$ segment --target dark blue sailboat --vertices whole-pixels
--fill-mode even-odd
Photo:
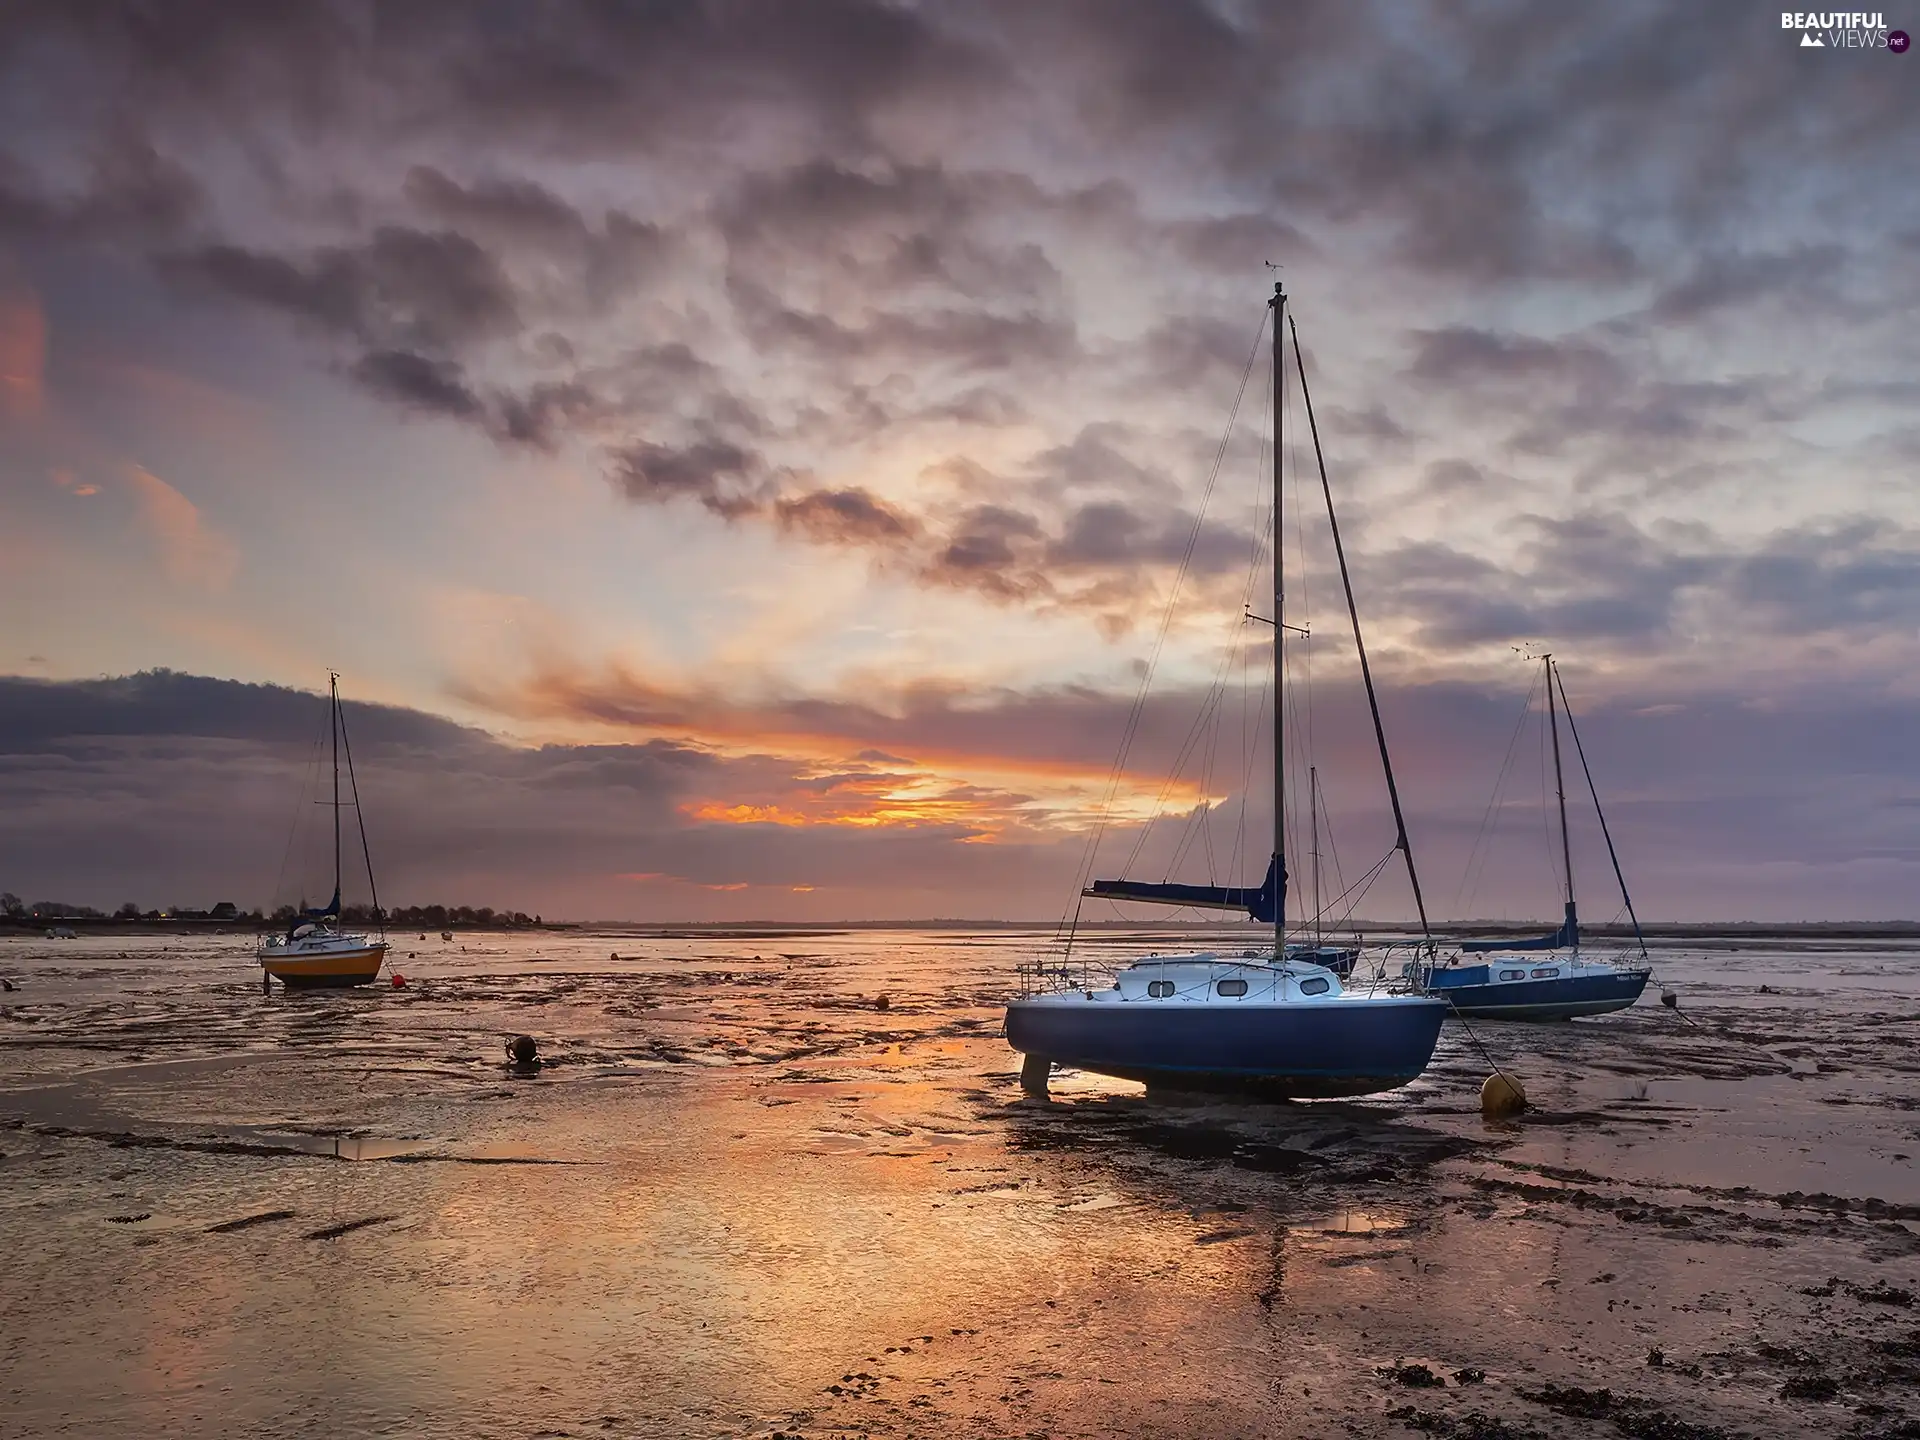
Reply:
[[[1566,892],[1563,921],[1555,931],[1531,938],[1463,941],[1460,956],[1489,956],[1483,963],[1462,963],[1458,957],[1413,962],[1407,976],[1426,993],[1447,999],[1459,1014],[1477,1018],[1556,1020],[1608,1013],[1630,1007],[1640,998],[1651,974],[1647,951],[1617,857],[1556,664],[1550,654],[1543,656]],[[1638,945],[1638,964],[1582,955],[1559,742],[1559,711],[1563,708],[1585,774]]]
[[[1393,1089],[1417,1077],[1429,1063],[1448,1007],[1419,994],[1357,993],[1346,989],[1340,972],[1315,960],[1352,954],[1339,948],[1286,942],[1287,873],[1284,851],[1285,780],[1282,707],[1276,703],[1274,729],[1274,838],[1267,874],[1259,887],[1093,880],[1082,892],[1086,897],[1235,911],[1273,927],[1272,950],[1235,956],[1213,952],[1147,956],[1120,970],[1108,986],[1095,986],[1062,967],[1031,972],[1039,988],[1009,1003],[1005,1028],[1011,1046],[1025,1055],[1021,1082],[1041,1094],[1055,1064],[1172,1088],[1252,1090],[1287,1097],[1351,1096]],[[1280,445],[1274,444],[1274,682],[1279,686],[1284,629],[1280,513]],[[1282,399],[1284,290],[1276,284],[1271,309],[1276,428]],[[1309,421],[1312,413],[1296,332],[1290,329]],[[1397,823],[1401,812],[1389,762],[1386,775]],[[1359,654],[1370,702],[1374,694],[1363,645]],[[1359,627],[1350,584],[1346,593],[1358,643]],[[1332,500],[1322,459],[1320,471],[1332,521]],[[1413,863],[1401,821],[1398,845]],[[1387,759],[1376,704],[1373,718]]]

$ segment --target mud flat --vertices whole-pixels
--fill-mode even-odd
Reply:
[[[1920,1436],[1920,964],[1890,941],[1755,951],[1706,939],[1661,965],[1693,1024],[1655,1004],[1576,1026],[1475,1025],[1541,1108],[1511,1125],[1485,1123],[1476,1104],[1485,1061],[1451,1028],[1427,1077],[1380,1100],[1288,1106],[1192,1100],[1069,1073],[1044,1103],[1021,1096],[997,1008],[1033,936],[850,931],[783,936],[547,934],[399,943],[406,989],[263,999],[244,939],[0,941],[0,1175],[7,1297],[0,1307],[0,1407],[9,1434],[892,1436]],[[532,1079],[507,1073],[502,1040],[536,1034],[546,1063]]]

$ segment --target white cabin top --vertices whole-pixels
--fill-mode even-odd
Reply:
[[[1344,992],[1340,978],[1328,968],[1294,959],[1279,964],[1270,958],[1248,958],[1206,952],[1140,958],[1118,973],[1111,989],[1091,992],[1092,998],[1114,1001],[1183,1001],[1191,1003],[1234,1002],[1269,1003],[1340,998]]]

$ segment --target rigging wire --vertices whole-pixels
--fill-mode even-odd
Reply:
[[[1541,854],[1557,893],[1564,894],[1565,885],[1555,858],[1557,852],[1553,841],[1551,791],[1548,781],[1548,725],[1544,718],[1540,728],[1540,767],[1541,805],[1540,814],[1543,834]]]
[[[1189,726],[1173,764],[1163,782],[1152,809],[1121,869],[1122,874],[1130,873],[1144,852],[1155,825],[1162,817],[1196,748],[1210,743],[1210,737],[1217,734],[1218,720],[1237,647],[1229,647],[1223,654],[1197,714]],[[1265,546],[1256,548],[1243,584],[1242,609],[1248,612],[1259,569],[1259,562],[1266,554]],[[1191,844],[1194,818],[1190,813],[1189,823],[1167,867],[1165,878],[1169,878]]]
[[[1209,722],[1216,717],[1224,691],[1224,677],[1231,663],[1231,654],[1224,656],[1197,715],[1191,723],[1173,764],[1163,783],[1147,822],[1142,828],[1123,868],[1123,873],[1130,870],[1141,854],[1153,826],[1162,815],[1187,766],[1188,761],[1204,743],[1210,728]],[[1183,852],[1187,841],[1183,839],[1180,848]],[[1188,837],[1192,828],[1190,819]]]
[[[1156,638],[1127,720],[1094,828],[1089,834],[1077,872],[1072,926],[1063,912],[1060,929],[1069,950],[1080,912],[1079,895],[1090,879],[1100,842],[1110,819],[1112,806],[1125,772],[1125,766],[1144,713],[1147,695],[1170,629],[1180,595],[1200,535],[1206,510],[1219,478],[1234,425],[1266,334],[1269,312],[1263,311],[1213,463],[1178,567]]]
[[[1341,575],[1356,652],[1395,823],[1397,848],[1402,853],[1425,944],[1431,950],[1433,939],[1394,772],[1360,624],[1349,569],[1334,508],[1330,482],[1317,431],[1295,318],[1290,315],[1287,322],[1294,341],[1294,357],[1326,507],[1329,532]]]
[[[1623,905],[1633,924],[1636,938],[1642,957],[1646,957],[1647,949],[1643,933],[1629,895],[1593,777],[1584,753],[1558,666],[1550,664],[1549,683],[1557,685],[1571,735],[1586,778],[1609,856],[1621,893]]]
[[[344,707],[338,707],[338,719],[348,767],[351,793],[363,849],[363,855],[375,918],[384,931],[385,920],[379,902],[364,818],[357,791],[357,782],[352,759],[350,741],[347,737]]]
[[[1243,684],[1243,762],[1241,768],[1242,782],[1234,854],[1236,873],[1247,858],[1247,809],[1255,763],[1254,751],[1258,743],[1259,730],[1264,726],[1271,689],[1271,679],[1264,675],[1264,666],[1257,699],[1250,726],[1246,721],[1246,693],[1252,688]],[[1250,660],[1242,659],[1243,674],[1250,665]]]
[[[1528,717],[1532,711],[1534,693],[1538,689],[1539,679],[1535,676],[1524,700],[1501,762],[1487,807],[1475,836],[1455,899],[1455,913],[1461,912],[1472,900],[1491,853],[1501,816],[1499,809],[1501,794],[1512,767],[1516,751]],[[1476,861],[1480,870],[1476,874]],[[1486,849],[1482,849],[1483,837]]]
[[[1334,810],[1330,803],[1323,803],[1321,810],[1325,827],[1329,858],[1332,862],[1335,886],[1341,887],[1338,893],[1345,893],[1345,883],[1337,848],[1337,843],[1331,817]],[[1323,782],[1320,787],[1321,797],[1325,798],[1325,787]],[[1321,906],[1323,913],[1332,907]]]
[[[1256,707],[1249,724],[1248,698],[1253,692],[1248,678],[1253,669],[1252,646],[1241,642],[1236,647],[1241,676],[1241,786],[1234,847],[1233,873],[1239,873],[1252,857],[1247,842],[1247,809],[1255,772],[1255,753],[1265,721],[1269,696],[1275,678],[1264,663],[1258,669],[1260,680]],[[1243,613],[1250,614],[1254,587],[1274,538],[1277,498],[1256,484],[1255,495],[1264,495],[1252,538],[1242,600]],[[1263,430],[1272,431],[1273,423],[1271,361],[1267,373],[1268,384],[1263,385]]]
[[[1301,632],[1296,647],[1300,653],[1301,685],[1288,693],[1293,749],[1297,756],[1296,773],[1304,772],[1310,811],[1317,801],[1313,793],[1316,756],[1312,665],[1313,651],[1313,620],[1306,532],[1308,508],[1302,496],[1300,432],[1293,390],[1283,385],[1284,412],[1274,435],[1277,446],[1284,436],[1291,454],[1294,534],[1298,563],[1293,573],[1297,578]],[[1292,853],[1309,853],[1316,845],[1302,847],[1298,843],[1298,810],[1289,820]],[[1327,907],[1316,887],[1314,905],[1316,924],[1324,915]],[[1302,787],[1289,787],[1295,794]]]
[[[310,747],[308,758],[302,770],[302,780],[272,894],[273,905],[277,909],[281,899],[288,869],[293,860],[295,845],[301,834],[301,822],[306,810],[307,795],[317,786],[317,775],[320,757],[325,741],[324,733],[317,731]],[[301,869],[304,877],[307,857],[303,855]]]

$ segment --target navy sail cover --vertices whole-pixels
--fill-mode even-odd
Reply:
[[[1484,953],[1498,951],[1526,951],[1574,948],[1578,946],[1578,930],[1575,905],[1570,901],[1566,906],[1563,924],[1559,929],[1546,935],[1518,940],[1507,939],[1471,940],[1461,942],[1461,950],[1465,953]]]
[[[1145,902],[1190,907],[1246,911],[1255,922],[1274,924],[1284,913],[1286,874],[1281,858],[1276,855],[1271,861],[1264,882],[1258,889],[1114,880],[1095,880],[1082,892],[1086,897]]]

